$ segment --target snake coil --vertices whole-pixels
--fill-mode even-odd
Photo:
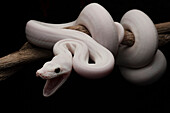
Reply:
[[[44,64],[43,67],[36,72],[36,75],[42,78],[47,80],[43,92],[44,96],[50,96],[66,81],[70,74],[73,67],[76,72],[84,77],[95,79],[96,78],[101,78],[109,74],[112,70],[114,66],[115,61],[114,56],[116,57],[116,64],[120,66],[120,70],[123,76],[128,80],[134,83],[139,84],[148,84],[153,82],[157,80],[164,72],[166,68],[166,60],[162,52],[157,49],[158,43],[158,35],[155,27],[152,21],[146,14],[141,11],[137,10],[131,10],[126,13],[122,18],[120,23],[114,22],[111,16],[104,7],[96,3],[91,3],[84,8],[78,17],[75,21],[63,24],[53,24],[45,23],[33,20],[29,21],[26,26],[26,35],[29,42],[40,47],[44,48],[53,49],[54,54],[54,58],[50,61]],[[135,37],[135,42],[132,47],[128,47],[120,44],[123,39],[124,35],[124,29],[132,31]],[[85,26],[90,32],[91,36],[81,32],[62,28],[79,24]],[[89,56],[95,63],[89,63]]]

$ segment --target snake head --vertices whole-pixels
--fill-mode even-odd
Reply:
[[[53,60],[49,62],[47,62],[45,63],[41,69],[40,69],[36,72],[36,76],[38,76],[42,78],[47,80],[43,90],[43,94],[46,98],[47,97],[51,95],[66,81],[69,76],[71,72],[72,67],[71,64],[68,68],[68,65],[65,64],[63,60],[62,64],[61,61],[57,62],[54,62]]]
[[[51,79],[59,76],[63,76],[61,75],[67,72],[64,72],[61,66],[57,65],[52,65],[54,64],[50,62],[46,62],[48,63],[45,63],[41,69],[37,70],[36,75],[37,76],[38,76],[44,79]]]

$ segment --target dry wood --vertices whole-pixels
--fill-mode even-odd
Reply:
[[[170,39],[170,22],[166,22],[164,23],[156,24],[155,26],[158,32],[159,36],[159,46],[166,45],[164,44],[169,43]],[[134,37],[133,33],[127,30],[125,30],[125,35],[123,41],[122,40],[121,44],[129,46],[132,46],[133,45],[135,41],[135,37]],[[90,35],[90,33],[85,27],[81,25],[79,25],[75,26],[67,27],[67,29],[71,29],[80,31],[85,33],[89,35]]]
[[[39,48],[30,44],[31,43],[26,42],[21,48],[20,50],[10,54],[1,58],[0,59],[0,80],[4,80],[11,75],[12,75],[19,70],[23,68],[22,67],[26,64],[34,62],[40,60],[49,58],[53,56],[53,53],[51,51],[44,49]]]
[[[12,75],[19,70],[25,65],[29,63],[33,63],[33,62],[42,60],[43,59],[47,59],[52,57],[53,55],[52,51],[44,49],[42,49],[38,47],[34,46],[27,42],[26,42],[20,50],[10,54],[1,58],[0,59],[0,80],[4,80],[11,75]],[[170,22],[165,22],[167,23],[163,23],[157,24],[155,25],[159,34],[159,46],[161,46],[167,44],[170,40]],[[121,44],[129,46],[131,46],[134,44],[135,40],[134,35],[129,31],[125,30],[125,35],[123,40]],[[85,27],[81,25],[76,25],[78,26],[72,26],[65,28],[67,29],[71,29],[80,31],[85,33],[89,35],[90,35],[90,33]]]

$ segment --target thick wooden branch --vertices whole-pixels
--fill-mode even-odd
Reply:
[[[44,59],[48,59],[53,57],[53,55],[52,51],[44,49],[39,48],[30,44],[31,43],[26,42],[20,50],[10,54],[1,58],[0,59],[0,80],[4,80],[10,76],[11,75],[12,75],[19,70],[25,65],[29,63],[34,63],[32,62],[39,61]],[[165,45],[166,44],[170,42],[170,22],[165,22],[167,23],[163,23],[157,24],[155,25],[159,34],[159,46]],[[134,43],[135,39],[133,34],[129,31],[125,30],[125,35],[123,40],[121,44],[129,46],[132,46]],[[85,27],[81,25],[76,25],[78,26],[72,26],[65,28],[67,29],[71,29],[80,31],[85,33],[89,35],[90,35],[90,33]]]
[[[155,26],[158,32],[159,36],[159,46],[166,45],[164,44],[169,43],[170,39],[170,22],[166,22],[164,23],[156,24]],[[123,40],[121,44],[129,46],[132,46],[134,44],[135,40],[135,38],[132,32],[125,30],[125,35]],[[85,33],[89,35],[90,35],[90,33],[85,27],[81,25],[79,25],[75,26],[67,27],[67,29],[71,29],[80,31]]]

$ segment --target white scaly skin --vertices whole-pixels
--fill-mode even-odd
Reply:
[[[75,25],[75,22],[77,21],[74,21],[66,23],[60,24],[56,24],[46,23],[34,20],[30,20],[33,21],[34,21],[38,24],[41,24],[43,26],[50,27],[56,29],[62,29],[62,28],[71,26]]]
[[[93,40],[89,40],[88,44],[83,42],[79,40],[71,39],[63,39],[65,40],[58,41],[55,45],[53,49],[55,56],[50,62],[45,63],[43,67],[39,70],[37,72],[37,76],[39,76],[47,80],[43,93],[44,96],[49,96],[51,95],[66,81],[70,74],[72,69],[72,64],[75,71],[82,76],[93,79],[98,78],[100,78],[109,74],[112,70],[114,66],[114,59],[112,55],[109,51],[99,44]],[[94,64],[88,63],[89,59],[89,56],[95,62]],[[83,33],[82,33],[86,39],[90,38],[89,36]],[[77,35],[74,36],[81,36],[78,31],[77,33],[76,31]],[[55,72],[55,68],[60,70],[59,72]],[[72,55],[73,53],[74,57],[72,59]],[[109,58],[110,60],[106,59]],[[94,45],[96,46],[91,46]]]
[[[117,64],[120,65],[120,69],[122,74],[125,78],[133,83],[140,84],[144,84],[144,85],[152,83],[158,79],[162,75],[166,68],[166,60],[164,56],[161,51],[157,50],[158,44],[158,36],[157,31],[153,23],[147,15],[142,12],[138,10],[130,10],[122,17],[121,22],[121,23],[125,29],[132,31],[135,37],[135,42],[133,46],[131,47],[123,46],[125,45],[120,45],[118,52],[117,59]]]
[[[84,25],[90,32],[92,36],[92,38],[105,47],[111,51],[115,55],[117,54],[118,46],[118,36],[117,29],[120,29],[120,23],[118,27],[117,26],[114,22],[111,16],[107,11],[106,9],[105,9],[100,5],[96,3],[92,3],[88,5],[81,11],[81,12],[77,19],[75,21],[67,23],[61,24],[53,24],[45,23],[33,20],[31,20],[27,23],[26,28],[26,33],[28,41],[40,47],[51,49],[55,43],[56,42],[62,39],[62,38],[56,37],[50,34],[51,33],[55,31],[56,29],[60,29],[66,27],[77,25]],[[46,38],[47,36],[48,38],[48,39]]]
[[[143,85],[151,84],[152,83],[159,79],[163,74],[165,72],[167,64],[166,59],[162,52],[159,49],[156,53],[156,54],[152,61],[146,66],[142,68],[136,68],[138,69],[132,68],[120,67],[121,73],[125,79],[126,78],[129,81],[136,84]]]
[[[119,45],[118,43],[119,46],[123,40],[125,32],[124,28],[123,27],[120,23],[116,22],[114,22],[116,26],[118,34],[118,41]]]
[[[76,21],[76,24],[84,25],[90,32],[94,40],[95,40],[102,45],[108,49],[115,55],[117,54],[118,44],[118,36],[116,24],[114,22],[111,16],[107,11],[105,8],[100,5],[95,3],[94,3],[87,5],[82,11]]]
[[[142,67],[150,63],[154,56],[157,50],[158,44],[158,36],[157,31],[153,23],[147,15],[142,12],[138,10],[133,10],[129,11],[125,14],[124,15],[121,20],[121,24],[123,25],[124,29],[131,30],[135,37],[135,42],[133,46],[131,47],[129,47],[121,45],[119,48],[118,54],[117,57],[117,62],[119,65],[133,68],[137,68]]]
[[[62,24],[56,24],[56,25],[44,23],[32,20],[27,23],[26,28],[26,34],[28,41],[40,47],[51,49],[54,46],[53,50],[55,55],[56,55],[51,61],[46,63],[40,70],[38,70],[36,74],[44,79],[47,79],[47,81],[43,92],[44,96],[49,96],[53,94],[64,82],[68,77],[71,72],[72,66],[77,73],[85,77],[94,79],[95,78],[100,78],[105,76],[109,74],[112,70],[114,66],[114,58],[111,52],[101,45],[94,40],[96,40],[105,42],[101,44],[108,46],[106,47],[111,50],[115,55],[117,52],[118,40],[118,36],[116,30],[116,25],[114,24],[107,23],[107,21],[114,23],[111,17],[105,9],[99,5],[95,3],[93,3],[84,8],[77,20],[70,23]],[[86,28],[91,30],[92,37],[91,37],[84,33],[78,31],[66,29],[61,29],[61,28],[74,25],[81,24],[82,21],[82,25],[87,25]],[[88,61],[89,56],[96,63],[92,64],[89,64]],[[60,68],[61,72],[55,72],[55,68],[56,69]],[[74,55],[73,59],[69,51],[71,51]],[[106,33],[102,32],[104,26]],[[89,16],[84,16],[88,14],[88,13],[92,14]],[[103,17],[107,19],[103,22]],[[110,42],[114,43],[113,47]],[[108,25],[102,26],[105,24],[110,24]],[[93,14],[90,12],[96,12]],[[98,15],[99,12],[102,15]],[[89,21],[92,24],[88,24]],[[65,40],[69,38],[71,40]],[[55,46],[53,45],[58,42]],[[59,47],[61,49],[58,49],[58,45]],[[111,32],[116,31],[113,33]],[[62,46],[61,48],[60,43]],[[95,10],[90,10],[93,9]],[[86,22],[88,23],[83,23]]]
[[[51,49],[53,48],[56,56],[49,62],[45,64],[41,69],[37,71],[37,75],[47,80],[45,87],[43,92],[44,96],[49,96],[53,94],[68,78],[71,72],[72,65],[76,72],[85,77],[90,78],[100,78],[107,75],[113,68],[114,62],[114,58],[112,54],[106,49],[109,49],[115,56],[117,53],[118,46],[123,39],[124,35],[124,28],[129,30],[133,32],[135,36],[135,43],[132,47],[128,47],[120,45],[119,51],[117,57],[117,62],[120,66],[121,72],[126,79],[134,83],[150,83],[158,79],[166,69],[166,60],[163,54],[159,51],[157,51],[157,42],[158,44],[157,34],[156,30],[151,20],[143,12],[136,10],[129,11],[122,19],[121,23],[114,22],[111,17],[105,9],[101,6],[95,3],[93,3],[85,7],[78,17],[78,19],[72,22],[64,24],[49,24],[32,20],[27,23],[26,29],[26,33],[28,41],[40,47]],[[77,25],[78,24],[84,25],[90,32],[93,38],[85,34],[77,31],[65,29],[61,29],[65,27]],[[95,62],[95,64],[88,64],[88,54]],[[59,72],[54,70],[59,68]],[[71,53],[74,54],[73,59]],[[84,51],[88,50],[90,53]],[[82,50],[77,48],[83,48]],[[156,64],[162,64],[159,66]],[[57,44],[54,46],[55,42]],[[121,24],[124,26],[123,28]],[[109,58],[109,62],[107,61]],[[102,44],[103,46],[99,45]],[[105,46],[106,48],[102,47]],[[83,54],[81,52],[83,51]]]

